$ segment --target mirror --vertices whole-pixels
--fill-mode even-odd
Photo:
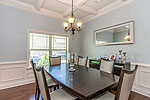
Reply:
[[[116,25],[115,25],[108,27],[100,29],[94,31],[94,42],[95,46],[109,45],[124,44],[134,43],[133,34],[134,34],[133,31],[134,33],[133,29],[134,21],[130,21],[130,22],[123,23]]]

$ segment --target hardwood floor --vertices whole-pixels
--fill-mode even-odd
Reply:
[[[35,84],[33,83],[31,84],[25,85],[16,87],[3,90],[0,91],[0,100],[35,100],[34,97],[35,88]],[[137,93],[132,92],[129,100],[150,100],[150,98],[144,96]]]

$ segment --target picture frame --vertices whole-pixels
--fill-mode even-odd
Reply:
[[[116,58],[116,54],[111,54],[109,58],[109,60],[115,60]]]

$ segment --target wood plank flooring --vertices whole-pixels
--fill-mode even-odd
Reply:
[[[35,100],[34,96],[35,88],[35,84],[33,83],[31,84],[29,84],[25,85],[12,88],[6,89],[0,91],[0,100]],[[150,100],[150,98],[144,96],[137,93],[132,92],[129,100]]]

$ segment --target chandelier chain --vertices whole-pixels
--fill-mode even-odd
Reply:
[[[72,14],[71,14],[71,18],[68,18],[69,23],[65,22],[63,24],[64,25],[64,29],[65,31],[68,32],[68,31],[72,31],[73,36],[74,35],[75,31],[80,31],[81,29],[82,22],[78,22],[76,23],[77,27],[73,25],[75,24],[76,17],[74,15],[73,11],[75,10],[73,9],[73,4],[74,3],[73,0],[72,0],[72,12],[71,12]],[[70,25],[69,24],[70,24]],[[68,27],[69,26],[69,27]]]
[[[73,0],[72,1],[72,18],[73,16]]]

